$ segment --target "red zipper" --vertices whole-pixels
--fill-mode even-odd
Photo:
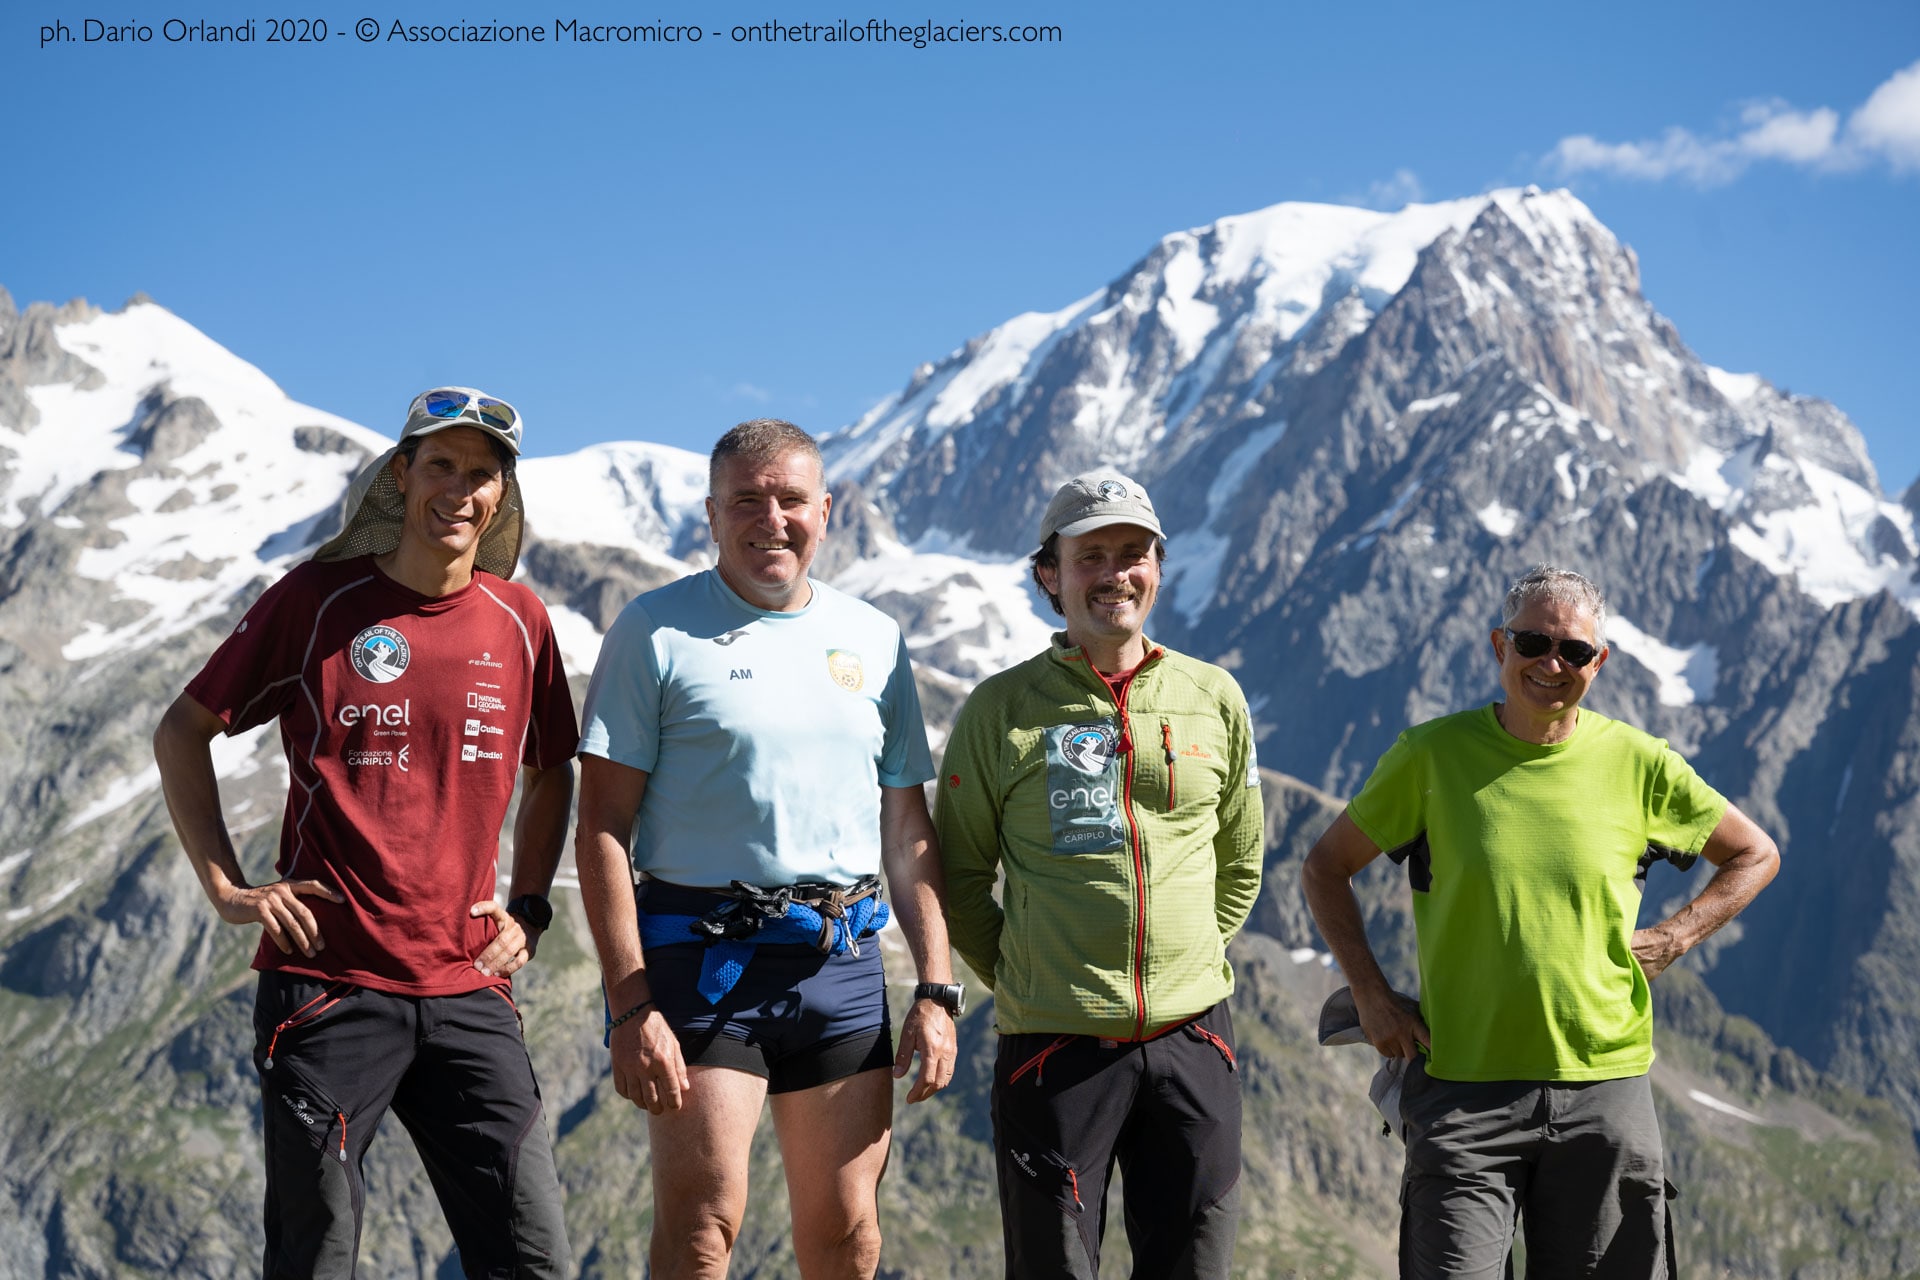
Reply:
[[[1117,703],[1120,740],[1116,750],[1126,755],[1127,762],[1123,792],[1123,805],[1129,832],[1136,884],[1136,925],[1133,961],[1133,984],[1137,1008],[1135,1041],[1143,1038],[1148,1019],[1148,1011],[1144,980],[1147,915],[1146,876],[1138,823],[1133,811],[1134,753],[1126,707],[1126,698],[1133,682],[1145,668],[1161,656],[1165,650],[1156,647],[1148,653],[1140,665],[1123,680],[1117,693],[1111,683],[1086,660],[1086,668]]]
[[[1043,1049],[1012,1072],[1007,1080],[1009,1085],[1015,1083],[1030,1070],[1034,1073],[1036,1085],[1042,1082],[1045,1062],[1048,1057],[1071,1042],[1072,1035],[1061,1035]]]
[[[1147,891],[1145,867],[1138,822],[1133,811],[1133,789],[1136,753],[1132,749],[1126,701],[1133,680],[1130,676],[1121,687],[1116,697],[1121,731],[1121,745],[1126,753],[1126,770],[1123,793],[1123,805],[1129,830],[1136,885],[1136,925],[1133,972],[1133,983],[1137,1009],[1135,1039],[1143,1037],[1148,1015],[1144,978],[1147,919]],[[1136,676],[1157,654],[1151,654],[1132,675]]]
[[[264,1069],[271,1070],[274,1066],[273,1055],[280,1033],[319,1017],[343,998],[350,984],[340,983],[326,988],[276,1026],[263,1061]],[[312,1008],[317,1004],[319,1008]]]
[[[1188,1029],[1195,1033],[1197,1037],[1210,1044],[1222,1055],[1230,1071],[1237,1071],[1237,1061],[1233,1051],[1222,1037],[1195,1022],[1188,1024]]]
[[[1168,773],[1167,797],[1167,809],[1170,813],[1176,808],[1175,773],[1176,754],[1174,749],[1170,721],[1162,719],[1163,741]]]

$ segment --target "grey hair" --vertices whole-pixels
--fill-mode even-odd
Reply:
[[[725,433],[714,446],[709,459],[709,493],[716,492],[720,470],[728,460],[737,457],[764,464],[797,450],[820,465],[822,461],[817,442],[810,434],[791,422],[772,418],[761,418],[740,423]]]
[[[1531,605],[1545,600],[1586,611],[1594,620],[1594,643],[1604,646],[1607,604],[1604,596],[1595,584],[1577,572],[1549,565],[1536,565],[1512,583],[1505,597],[1502,614],[1502,626],[1509,629],[1522,611]]]

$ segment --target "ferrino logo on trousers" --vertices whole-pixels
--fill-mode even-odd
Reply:
[[[357,634],[349,646],[349,657],[356,672],[365,679],[378,684],[392,683],[405,673],[410,661],[410,647],[406,638],[394,628],[383,625],[372,625]]]

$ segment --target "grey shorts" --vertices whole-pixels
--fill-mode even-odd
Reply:
[[[1527,1081],[1455,1082],[1433,1078],[1417,1063],[1407,1073],[1402,1102],[1407,1142],[1400,1249],[1401,1277],[1503,1277],[1518,1218],[1525,1226],[1529,1274],[1627,1280],[1654,1280],[1667,1274],[1663,1153],[1648,1076],[1579,1083]]]

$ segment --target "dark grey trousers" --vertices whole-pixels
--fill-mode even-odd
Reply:
[[[1136,1280],[1225,1280],[1231,1272],[1239,1205],[1242,1106],[1230,1015],[1225,1001],[1190,1024],[1145,1043],[1103,1041],[1089,1036],[1002,1035],[991,1098],[1008,1280],[1094,1280],[1098,1277],[1108,1180],[1116,1161],[1122,1170],[1125,1222]]]
[[[270,1280],[342,1280],[355,1274],[364,1201],[361,1161],[382,1118],[391,1109],[411,1135],[451,1228],[465,1276],[555,1279],[572,1274],[558,1182],[539,1094],[514,1008],[505,994],[492,988],[454,996],[412,997],[274,972],[263,972],[256,1001],[254,1061],[262,1082],[267,1191],[262,1274]]]
[[[1408,1072],[1402,1102],[1407,1144],[1399,1266],[1403,1279],[1504,1277],[1518,1214],[1526,1233],[1527,1275],[1531,1280],[1579,1277],[1597,1280],[1654,1280],[1665,1275],[1663,1150],[1648,1076],[1574,1084],[1531,1081],[1466,1083],[1434,1079],[1418,1063]]]

